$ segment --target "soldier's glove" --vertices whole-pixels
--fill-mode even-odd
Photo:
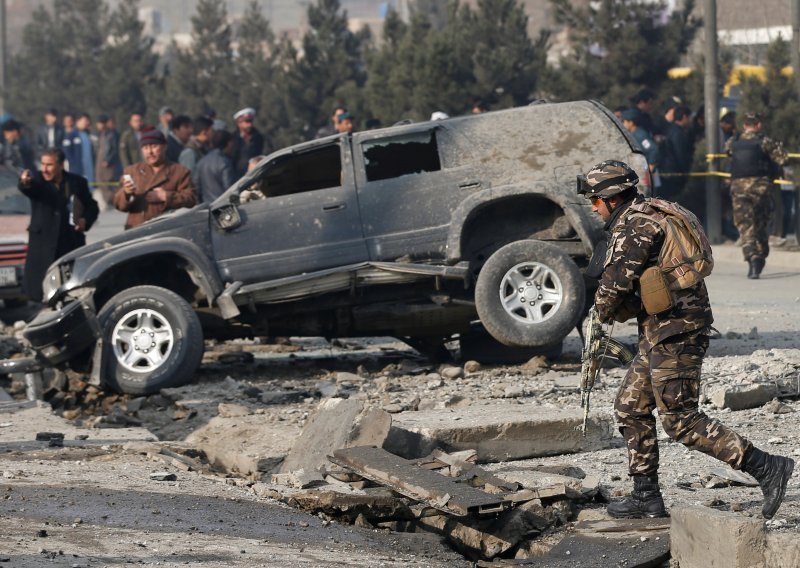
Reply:
[[[632,318],[636,317],[642,308],[641,299],[636,294],[628,294],[614,314],[614,320],[621,323],[627,321]]]

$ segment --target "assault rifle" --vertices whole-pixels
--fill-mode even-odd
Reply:
[[[610,337],[610,333],[613,332],[613,325],[608,335],[604,330],[602,324],[593,305],[589,311],[587,319],[587,326],[584,338],[584,347],[582,353],[582,363],[580,389],[581,393],[581,406],[584,410],[583,422],[581,430],[585,437],[590,404],[589,400],[591,392],[605,356],[608,352],[624,364],[628,364],[634,359],[634,354],[620,342]]]

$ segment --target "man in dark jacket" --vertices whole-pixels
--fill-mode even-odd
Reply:
[[[114,120],[109,115],[101,114],[97,118],[96,126],[98,133],[97,153],[95,163],[95,180],[99,185],[98,189],[102,198],[101,206],[105,209],[106,205],[110,204],[116,188],[116,184],[122,172],[122,166],[119,154],[119,135],[114,125]],[[113,190],[111,184],[115,184]]]
[[[680,201],[680,197],[687,180],[686,174],[691,170],[693,155],[693,147],[688,130],[690,119],[690,111],[688,107],[680,105],[673,110],[673,120],[669,122],[666,128],[666,134],[661,153],[661,163],[659,168],[662,173],[662,185],[659,197],[674,201]]]
[[[193,173],[193,179],[198,191],[198,202],[212,202],[231,186],[235,181],[232,162],[230,158],[233,145],[233,138],[229,132],[222,130],[213,131],[211,141],[213,149],[198,162]]]
[[[3,138],[1,147],[2,149],[2,160],[5,165],[17,169],[32,169],[35,167],[34,158],[34,153],[32,149],[21,133],[22,125],[12,119],[5,122],[2,126],[2,130]]]
[[[234,147],[232,157],[236,179],[242,177],[247,171],[247,167],[250,159],[262,154],[264,149],[264,137],[253,125],[255,113],[254,109],[249,107],[236,112],[233,117],[236,123],[237,129],[234,135]]]
[[[19,179],[18,189],[31,200],[32,210],[23,287],[29,298],[36,301],[42,301],[42,281],[50,264],[61,256],[85,244],[85,232],[90,229],[98,215],[98,205],[91,196],[86,178],[64,171],[64,152],[59,149],[48,149],[43,152],[41,158],[41,171],[34,174],[29,170],[24,170]]]
[[[53,148],[61,148],[64,136],[64,129],[58,122],[58,114],[56,109],[49,109],[44,116],[44,123],[37,128],[35,139],[37,155],[41,155],[46,149]]]
[[[170,123],[170,133],[166,135],[167,143],[167,159],[171,162],[179,163],[180,156],[190,139],[193,131],[192,121],[190,117],[186,115],[177,115]]]

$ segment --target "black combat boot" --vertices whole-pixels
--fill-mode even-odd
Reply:
[[[764,495],[762,514],[766,519],[770,519],[774,516],[781,504],[784,497],[788,482],[792,474],[795,463],[791,458],[769,454],[754,447],[746,457],[743,470],[751,475],[757,480]]]
[[[747,275],[748,279],[759,279],[765,265],[765,259],[756,257],[748,261],[749,265],[749,270]]]
[[[633,476],[634,484],[634,489],[629,497],[621,501],[610,503],[607,508],[608,514],[615,518],[641,518],[646,517],[651,518],[664,517],[668,516],[659,487],[657,475],[649,476],[638,476]]]
[[[759,278],[761,273],[765,266],[765,258],[756,258],[751,262],[753,262],[755,274],[755,278]]]

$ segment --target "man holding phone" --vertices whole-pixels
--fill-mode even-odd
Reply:
[[[168,211],[184,207],[193,207],[196,203],[196,191],[192,181],[190,171],[182,165],[168,161],[166,157],[167,142],[165,137],[157,128],[142,129],[140,140],[143,160],[124,169],[119,189],[112,200],[117,209],[128,213],[125,229],[133,228]]]

